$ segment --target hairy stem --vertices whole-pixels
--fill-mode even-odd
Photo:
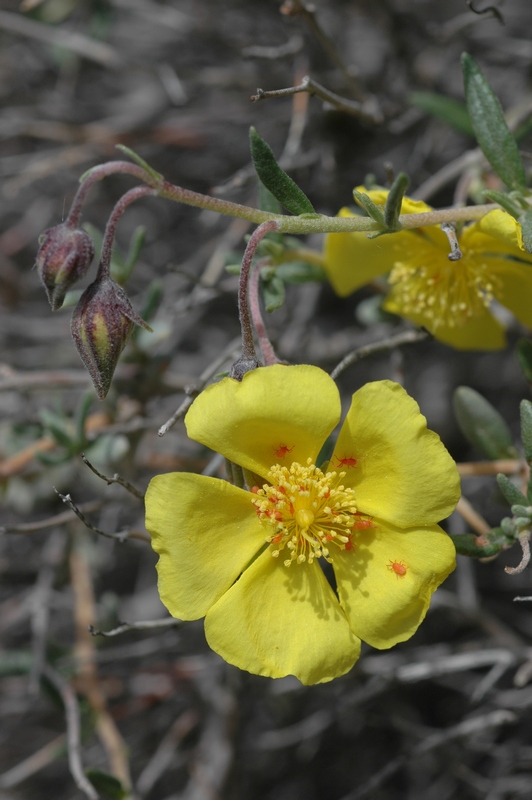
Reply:
[[[280,362],[279,361],[267,334],[260,307],[259,295],[260,275],[261,268],[270,262],[270,258],[267,257],[257,262],[251,273],[249,281],[249,306],[252,320],[264,361],[265,365],[272,365]]]
[[[123,213],[130,204],[141,197],[158,195],[156,189],[146,185],[143,185],[135,187],[124,194],[116,204],[108,220],[104,235],[97,278],[101,280],[109,277],[113,243],[117,224]]]
[[[75,196],[65,224],[73,228],[78,227],[83,204],[91,187],[95,182],[99,181],[108,176],[117,173],[122,173],[129,174],[148,184],[153,182],[148,172],[138,165],[124,161],[111,161],[97,166],[90,170],[86,177],[81,183]]]

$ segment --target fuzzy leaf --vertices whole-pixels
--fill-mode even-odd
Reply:
[[[517,188],[526,184],[525,172],[516,142],[508,128],[498,99],[474,59],[468,53],[463,53],[461,58],[467,107],[473,128],[479,145],[493,169],[509,188]]]
[[[528,506],[527,499],[515,485],[506,475],[499,473],[497,476],[497,481],[500,489],[510,506],[527,504]]]
[[[525,457],[528,463],[532,462],[532,403],[527,400],[522,400],[520,404],[521,430],[521,436],[523,444]]]
[[[468,136],[474,137],[474,133],[470,118],[466,106],[451,97],[431,92],[413,92],[410,96],[410,102],[417,107],[434,117],[441,119],[456,130]]]
[[[393,182],[387,197],[384,212],[384,218],[385,224],[388,230],[393,231],[397,230],[401,227],[398,223],[399,216],[401,212],[401,208],[404,195],[408,188],[410,180],[406,173],[400,172]]]
[[[307,197],[297,185],[284,171],[277,163],[270,147],[260,136],[254,127],[250,127],[250,140],[252,160],[259,179],[275,198],[287,208],[293,215],[308,214],[315,214],[314,208]]]
[[[532,208],[518,217],[518,221],[521,227],[523,244],[527,252],[532,253]]]
[[[467,440],[475,446],[489,459],[514,458],[517,454],[508,425],[496,409],[481,395],[471,388],[462,386],[456,389],[453,399],[453,409],[459,426]]]

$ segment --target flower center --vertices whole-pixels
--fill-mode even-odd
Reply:
[[[430,321],[435,330],[442,325],[450,327],[461,327],[472,318],[481,314],[491,303],[498,288],[497,278],[491,274],[479,254],[466,252],[460,260],[450,262],[445,252],[427,242],[421,240],[421,236],[417,236],[416,246],[411,246],[403,256],[404,260],[396,262],[388,280],[394,286],[393,298],[405,314],[414,314],[423,316]]]
[[[265,540],[270,544],[272,557],[278,557],[282,551],[286,551],[285,566],[290,566],[294,561],[299,564],[322,557],[331,562],[329,546],[334,545],[343,550],[353,549],[351,538],[354,530],[372,525],[357,514],[354,491],[338,483],[347,473],[328,472],[324,473],[308,459],[306,466],[295,462],[289,467],[277,464],[271,467],[268,477],[270,484],[253,488],[253,500],[259,519],[270,530]]]

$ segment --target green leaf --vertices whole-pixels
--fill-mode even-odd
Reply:
[[[526,459],[529,464],[532,462],[532,403],[527,400],[522,400],[520,404],[521,434],[524,450],[524,454]]]
[[[462,386],[456,389],[453,399],[453,409],[459,426],[467,440],[479,449],[488,459],[515,458],[517,454],[508,425],[496,409],[481,395],[471,388]]]
[[[269,279],[263,282],[263,295],[265,307],[267,312],[272,312],[283,305],[285,298],[284,282],[277,276],[275,275]]]
[[[516,141],[507,126],[499,101],[474,59],[468,53],[463,53],[461,58],[467,107],[473,128],[479,145],[493,169],[509,188],[515,188],[526,185],[525,172]]]
[[[430,92],[412,92],[409,97],[411,104],[431,115],[442,120],[461,133],[473,137],[475,136],[467,109],[464,104],[448,96]]]
[[[521,227],[523,246],[527,252],[532,253],[532,209],[530,209],[519,216],[518,221]]]
[[[525,378],[528,383],[532,385],[532,343],[524,338],[519,340],[516,347],[516,351],[519,362]]]
[[[122,144],[115,144],[116,148],[120,150],[138,165],[142,167],[152,178],[158,181],[164,181],[164,176],[159,173],[155,170],[143,159],[134,151],[130,148]]]
[[[304,193],[277,163],[270,147],[260,136],[254,127],[250,127],[250,140],[252,160],[259,179],[277,200],[281,203],[292,213],[296,215],[305,214],[315,214],[314,208]]]
[[[284,283],[293,284],[297,285],[312,281],[316,281],[323,282],[327,280],[325,270],[318,264],[301,261],[296,261],[288,262],[279,263],[276,267],[276,273]]]
[[[499,473],[496,478],[500,489],[510,506],[517,505],[521,505],[524,503],[528,505],[527,499],[524,495],[506,475]]]
[[[382,208],[376,205],[367,194],[358,191],[354,189],[353,194],[355,201],[364,208],[369,216],[380,225],[386,229],[386,225]]]
[[[462,534],[450,536],[458,553],[469,557],[478,558],[492,557],[509,548],[515,541],[515,537],[505,533],[502,528],[494,528],[486,534],[482,536],[478,536],[473,534]]]
[[[123,800],[128,796],[128,792],[117,778],[100,770],[91,768],[85,771],[86,776],[100,795],[107,800]]]
[[[519,219],[523,212],[520,206],[506,194],[492,190],[488,190],[483,192],[482,193],[483,197],[496,203],[500,206],[517,220]]]
[[[406,173],[402,172],[398,174],[390,188],[386,201],[384,212],[384,219],[386,227],[390,231],[396,231],[401,229],[398,219],[401,212],[401,208],[404,195],[408,188],[410,180]]]

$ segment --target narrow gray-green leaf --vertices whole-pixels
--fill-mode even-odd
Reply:
[[[453,399],[453,409],[459,426],[467,440],[475,446],[489,459],[515,458],[517,454],[509,427],[497,410],[481,395],[470,387],[462,386],[456,389]]]
[[[384,218],[385,224],[388,230],[393,231],[397,230],[401,227],[398,223],[399,216],[401,212],[402,201],[410,183],[409,177],[404,172],[400,172],[394,180],[387,197],[384,212]]]
[[[353,191],[353,195],[358,204],[363,207],[371,218],[385,228],[387,227],[384,219],[384,214],[382,208],[376,205],[367,194],[354,190]]]
[[[158,181],[163,181],[165,177],[151,167],[143,158],[130,148],[122,144],[115,144],[116,148],[120,150],[139,166],[146,170],[151,177]]]
[[[430,92],[412,92],[409,97],[411,103],[415,106],[434,117],[438,118],[445,122],[459,132],[472,137],[475,135],[467,109],[464,104],[450,97]]]
[[[513,506],[517,504],[527,504],[527,499],[519,489],[512,482],[506,475],[499,473],[496,477],[501,491],[510,505]]]
[[[517,220],[519,219],[523,212],[519,205],[506,194],[493,190],[488,190],[481,193],[487,200],[491,200],[499,205],[512,216]]]
[[[314,214],[315,210],[307,197],[297,185],[284,171],[277,163],[271,149],[254,128],[250,127],[250,140],[252,160],[259,179],[279,202],[295,215],[306,214]]]
[[[527,400],[522,400],[520,404],[521,432],[521,436],[526,460],[530,463],[532,462],[532,403]]]
[[[273,312],[283,305],[285,298],[285,291],[283,281],[275,275],[273,277],[263,283],[263,296],[265,307],[267,312]]]
[[[467,107],[473,128],[479,145],[493,169],[510,189],[526,185],[525,172],[516,142],[507,125],[498,99],[474,59],[468,53],[463,53],[461,58]]]

